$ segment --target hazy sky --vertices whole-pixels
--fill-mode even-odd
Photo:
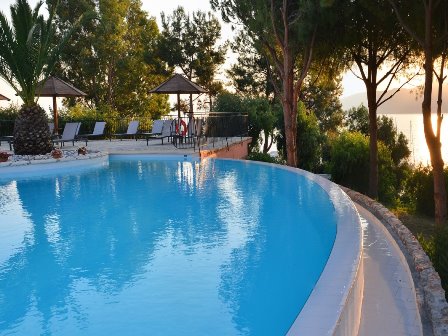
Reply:
[[[160,13],[163,12],[170,13],[179,6],[182,6],[189,12],[197,10],[211,10],[209,0],[158,0],[156,1],[152,0],[142,0],[143,9],[156,18],[160,26]],[[365,91],[362,82],[349,73],[344,78],[343,82],[344,90],[343,96]],[[16,99],[14,96],[14,91],[1,80],[0,81],[0,93],[7,95],[10,98]],[[9,8],[16,0],[0,0],[0,10],[9,17]],[[229,25],[222,23],[223,29],[222,31],[223,39],[228,39],[232,38],[232,32]],[[41,105],[46,109],[50,102],[47,103],[45,99],[42,99]],[[37,4],[38,0],[28,0],[33,7]],[[229,65],[232,61],[232,57],[229,58],[225,65]],[[220,19],[219,12],[215,15]]]

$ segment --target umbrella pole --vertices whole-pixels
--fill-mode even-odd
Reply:
[[[58,116],[57,105],[56,96],[53,96],[53,104],[54,122],[54,134],[57,135],[58,133]]]
[[[178,113],[178,117],[180,123],[181,114],[180,109],[180,93],[177,93],[177,97]]]

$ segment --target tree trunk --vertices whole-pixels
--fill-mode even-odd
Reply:
[[[366,83],[368,100],[369,120],[370,151],[369,174],[369,188],[368,193],[370,198],[377,199],[378,197],[378,186],[379,182],[378,165],[378,154],[377,131],[377,113],[376,90],[376,85],[367,85]]]
[[[14,129],[14,153],[18,155],[40,155],[49,153],[53,148],[48,125],[48,119],[44,110],[40,106],[37,105],[30,107],[22,106],[16,119]]]
[[[443,171],[444,164],[441,153],[440,133],[440,129],[442,121],[442,116],[438,114],[437,127],[437,136],[434,132],[431,119],[431,102],[433,75],[433,23],[434,0],[424,1],[425,29],[424,39],[420,39],[417,34],[408,27],[399,13],[396,4],[393,0],[389,0],[397,14],[397,16],[405,29],[418,41],[424,52],[425,63],[424,64],[425,73],[424,96],[422,104],[422,109],[424,128],[425,139],[430,153],[431,163],[433,170],[434,195],[435,211],[435,221],[437,226],[444,226],[447,216],[447,202],[446,189]]]
[[[436,225],[440,226],[445,223],[447,215],[447,204],[445,181],[443,171],[444,163],[442,158],[440,138],[434,134],[431,118],[431,100],[433,76],[432,29],[431,31],[432,24],[432,8],[429,8],[426,13],[426,23],[425,46],[424,50],[425,58],[425,62],[424,66],[425,70],[425,79],[424,96],[422,105],[422,109],[425,137],[430,154],[432,168],[433,168],[434,197],[435,209],[435,219]]]
[[[264,140],[263,149],[263,153],[268,153],[272,145],[273,141],[273,136],[271,136],[270,132],[266,130],[263,130],[264,134]]]
[[[283,91],[282,102],[283,111],[284,115],[285,129],[286,153],[287,157],[287,165],[293,167],[298,167],[297,140],[297,102],[295,101],[294,88],[294,73],[293,69],[294,65],[294,61],[289,49],[285,48],[284,55],[284,78],[282,78]]]

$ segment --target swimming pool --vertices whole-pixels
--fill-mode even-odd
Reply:
[[[39,334],[66,335],[74,334],[111,335],[136,334],[169,335],[283,335],[288,331],[314,288],[330,254],[336,234],[335,209],[327,194],[319,185],[299,174],[272,166],[228,160],[184,160],[180,158],[129,157],[111,157],[108,167],[80,171],[69,170],[40,177],[0,180],[0,334],[24,335]]]

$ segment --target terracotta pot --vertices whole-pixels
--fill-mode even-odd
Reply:
[[[4,162],[8,161],[8,159],[10,155],[11,154],[9,154],[5,152],[1,152],[0,157],[0,162]]]
[[[54,159],[58,159],[62,158],[63,154],[62,151],[53,151],[52,150],[51,155]]]

